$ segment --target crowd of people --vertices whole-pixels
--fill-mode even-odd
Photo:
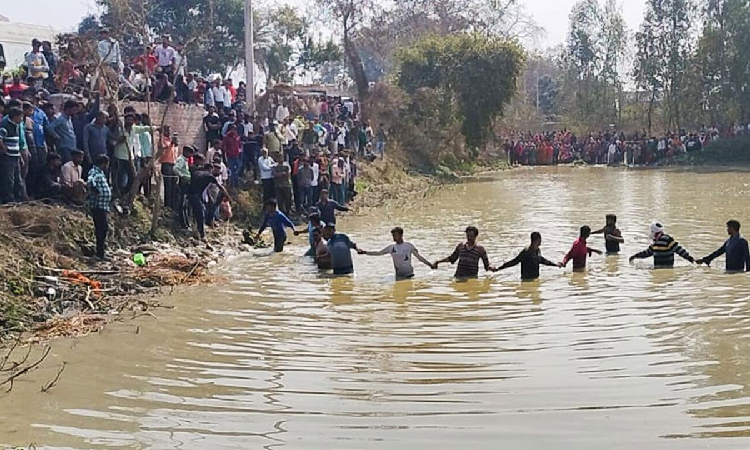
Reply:
[[[385,156],[388,137],[383,125],[374,128],[359,118],[359,107],[355,99],[322,95],[270,95],[266,110],[251,115],[245,112],[247,92],[242,82],[236,87],[231,79],[208,80],[189,72],[181,44],[172,48],[169,36],[163,36],[159,44],[148,47],[147,52],[126,65],[118,42],[102,28],[97,48],[100,63],[119,75],[122,89],[132,89],[135,96],[151,93],[152,99],[200,104],[206,109],[202,125],[206,146],[182,145],[168,125],[155,126],[148,115],[129,106],[120,111],[114,102],[102,109],[101,94],[95,91],[84,104],[84,98],[67,98],[57,110],[50,93],[71,82],[63,76],[66,63],[57,57],[48,42],[33,41],[25,66],[26,82],[20,74],[2,86],[4,96],[0,100],[0,204],[36,199],[56,200],[87,208],[94,220],[97,242],[97,256],[104,259],[110,209],[126,213],[135,195],[161,202],[174,212],[181,227],[188,229],[193,221],[197,235],[204,240],[206,226],[233,218],[230,194],[258,183],[266,214],[258,234],[270,227],[276,251],[283,251],[288,227],[298,234],[290,217],[309,217],[310,253],[322,268],[331,267],[336,274],[353,271],[349,252],[357,247],[344,235],[336,232],[336,211],[344,211],[356,192],[358,162]],[[581,140],[568,131],[534,135],[526,133],[504,143],[512,164],[555,164],[582,160],[590,163],[625,164],[650,164],[685,152],[700,151],[707,140],[719,138],[719,130],[707,129],[695,134],[682,132],[659,139],[637,136],[628,140],[624,134],[598,133]],[[502,269],[520,263],[530,275],[538,272],[538,263],[547,264],[538,252],[541,236],[534,235],[531,246],[506,265],[492,268],[482,247],[476,245],[477,229],[467,229],[467,243],[459,245],[451,256],[431,264],[412,245],[403,241],[403,230],[393,229],[394,244],[378,252],[357,251],[371,255],[392,254],[399,276],[410,276],[412,254],[433,269],[446,262],[458,263],[457,277],[476,276],[479,261],[485,261],[485,269]],[[580,267],[580,254],[589,252],[582,229],[580,242],[568,258]],[[163,176],[163,192],[152,192],[155,169]],[[610,242],[619,234],[605,231],[610,252]],[[735,135],[749,132],[745,127],[733,127]]]
[[[205,239],[205,226],[233,217],[229,191],[249,188],[253,184],[262,185],[262,201],[273,201],[284,215],[306,215],[310,208],[346,210],[346,205],[356,194],[357,158],[372,159],[385,153],[386,134],[382,126],[376,131],[358,119],[359,108],[355,99],[314,95],[303,98],[273,96],[266,111],[252,115],[245,113],[244,83],[235,88],[232,79],[207,81],[186,71],[186,58],[181,55],[181,46],[172,49],[168,35],[131,65],[124,64],[119,44],[103,28],[97,48],[101,64],[118,73],[126,90],[134,74],[153,74],[156,85],[160,80],[177,89],[165,97],[171,100],[202,105],[206,110],[202,125],[206,146],[181,146],[178,137],[167,125],[156,127],[148,115],[128,105],[121,112],[113,101],[104,109],[99,91],[92,92],[89,99],[70,96],[57,108],[52,98],[61,86],[70,82],[59,75],[61,62],[48,44],[34,40],[26,57],[25,74],[3,82],[0,104],[0,204],[36,199],[60,201],[89,209],[96,227],[98,257],[103,258],[110,208],[126,213],[134,197],[140,194],[173,210],[181,226],[187,229],[194,220],[196,234]],[[155,169],[164,177],[163,192],[152,193]],[[181,87],[182,76],[191,81],[188,96]],[[157,100],[159,89],[150,90]]]
[[[521,133],[504,141],[504,147],[511,165],[553,165],[580,162],[591,164],[642,166],[668,164],[673,158],[683,155],[702,151],[707,143],[725,137],[745,135],[750,136],[750,123],[745,126],[738,124],[728,128],[723,133],[716,127],[701,127],[700,131],[690,132],[681,129],[679,133],[667,133],[658,137],[654,136],[649,137],[645,132],[632,134],[628,136],[624,133],[604,132],[590,133],[583,138],[570,131],[559,131],[544,133]]]
[[[613,214],[607,215],[605,225],[596,231],[586,225],[582,226],[578,237],[560,262],[554,262],[544,257],[541,252],[542,236],[537,232],[531,233],[529,245],[523,248],[516,257],[499,266],[492,266],[487,251],[477,243],[479,231],[474,225],[465,228],[466,241],[457,245],[452,253],[445,258],[432,262],[422,256],[414,245],[404,240],[404,230],[398,226],[391,231],[393,243],[378,251],[368,251],[360,248],[345,234],[336,232],[336,222],[327,222],[332,216],[323,217],[320,210],[315,209],[310,212],[307,230],[310,248],[306,255],[312,257],[319,269],[324,271],[331,270],[334,275],[349,275],[355,272],[351,251],[364,255],[374,256],[391,255],[397,280],[415,277],[412,256],[435,271],[444,263],[456,264],[455,279],[478,278],[480,261],[487,272],[496,272],[520,265],[521,280],[532,281],[540,277],[540,265],[563,268],[571,262],[575,272],[586,271],[588,257],[597,254],[617,255],[625,241],[617,225],[617,217]],[[697,260],[672,237],[666,233],[665,227],[659,222],[652,223],[650,229],[651,246],[633,255],[628,260],[653,258],[655,269],[672,269],[675,262],[675,254],[692,263],[709,265],[724,254],[727,273],[750,272],[750,251],[747,240],[740,234],[741,223],[730,219],[726,224],[729,237],[715,252]],[[277,244],[275,250],[280,253],[287,238],[284,228],[288,227],[294,230],[294,225],[277,209],[272,199],[266,205],[266,218],[258,233],[263,232],[267,225],[273,229]],[[597,234],[604,236],[604,251],[590,247],[588,243],[589,236]],[[296,236],[302,231],[294,231]]]

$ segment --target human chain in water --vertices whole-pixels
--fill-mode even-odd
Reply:
[[[561,262],[556,263],[544,257],[541,252],[542,236],[538,231],[530,234],[530,244],[522,249],[515,258],[499,266],[492,266],[486,249],[477,243],[479,232],[478,227],[468,226],[465,230],[466,242],[458,244],[449,256],[432,263],[422,256],[413,244],[404,240],[404,231],[400,226],[390,230],[394,242],[379,251],[367,251],[357,247],[346,234],[336,232],[336,223],[320,221],[320,210],[313,209],[309,215],[308,231],[311,248],[306,255],[313,257],[320,270],[333,270],[334,275],[348,275],[354,273],[354,266],[350,251],[354,250],[363,255],[376,256],[391,255],[397,279],[409,279],[415,277],[412,262],[412,256],[435,271],[443,263],[457,265],[455,278],[462,279],[477,278],[480,260],[486,272],[496,272],[520,265],[522,281],[531,281],[539,279],[541,265],[564,269],[572,260],[573,272],[585,271],[588,257],[594,254],[603,255],[602,251],[588,246],[588,239],[593,234],[603,234],[605,241],[606,255],[619,254],[625,241],[617,225],[617,215],[607,214],[605,226],[595,232],[587,225],[581,226],[579,236]],[[670,269],[674,267],[675,254],[694,264],[705,264],[709,266],[717,258],[725,254],[727,274],[750,271],[750,253],[747,240],[740,234],[740,222],[730,219],[726,224],[729,237],[717,250],[704,258],[696,259],[676,240],[665,231],[665,227],[657,220],[650,225],[650,238],[652,245],[628,258],[631,263],[638,259],[653,258],[655,269]],[[280,214],[271,201],[267,206],[265,223]],[[274,232],[276,250],[281,252],[286,235]]]

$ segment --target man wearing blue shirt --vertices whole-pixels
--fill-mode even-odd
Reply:
[[[341,211],[349,211],[348,207],[344,206],[333,200],[329,200],[329,191],[323,188],[320,192],[320,200],[317,205],[317,207],[320,212],[321,220],[325,223],[329,223],[336,224],[335,212],[336,210]]]
[[[76,115],[80,105],[74,100],[69,100],[64,103],[62,114],[50,124],[49,129],[56,141],[57,152],[65,163],[71,159],[71,152],[77,148],[76,137],[72,121],[72,116]]]
[[[274,238],[274,251],[278,253],[283,251],[287,236],[285,228],[290,228],[296,234],[294,227],[294,223],[282,212],[277,210],[277,203],[275,199],[270,199],[265,202],[265,213],[263,222],[257,234],[258,240],[262,232],[267,228],[271,228]]]
[[[750,271],[750,253],[747,240],[740,234],[740,223],[734,219],[727,222],[727,232],[730,237],[721,247],[707,257],[697,260],[696,263],[700,264],[704,263],[710,266],[711,262],[723,254],[726,254],[726,272],[731,273]]]
[[[331,263],[334,275],[348,275],[354,273],[351,250],[357,250],[357,245],[351,241],[347,235],[335,232],[335,223],[327,223],[323,231],[323,235],[327,242],[328,252],[331,258]]]

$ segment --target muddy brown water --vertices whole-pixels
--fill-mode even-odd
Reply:
[[[629,265],[626,256],[647,246],[649,221],[657,218],[695,256],[705,256],[725,239],[724,221],[734,217],[750,226],[750,173],[715,171],[711,173],[562,168],[517,170],[500,174],[496,180],[448,187],[408,209],[380,209],[340,223],[359,246],[377,250],[388,243],[391,226],[403,225],[409,238],[430,260],[447,256],[468,224],[476,224],[494,265],[514,256],[535,229],[544,235],[543,254],[559,261],[583,224],[601,225],[607,212],[616,212],[627,242],[622,256],[593,257],[585,274],[544,267],[539,282],[521,284],[517,269],[467,282],[454,282],[450,266],[434,271],[419,265],[415,280],[394,282],[390,257],[355,257],[356,277],[334,279],[320,275],[303,256],[306,240],[299,236],[283,255],[250,254],[228,261],[222,269],[230,281],[220,285],[183,290],[166,300],[177,308],[106,329],[101,334],[53,343],[53,352],[43,368],[17,382],[11,395],[0,395],[0,444],[23,446],[34,443],[38,449],[533,449],[750,449],[750,281],[746,275],[723,275],[720,262],[713,268],[695,268],[680,260],[674,270],[653,271],[647,261]],[[57,386],[50,393],[39,393],[40,386],[51,379],[62,361],[69,363]],[[593,238],[590,245],[603,248],[602,238]]]

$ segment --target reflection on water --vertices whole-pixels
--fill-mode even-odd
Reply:
[[[627,264],[628,255],[647,246],[647,225],[657,217],[694,256],[703,256],[722,242],[725,219],[732,217],[750,225],[746,200],[750,173],[676,173],[587,169],[513,170],[496,181],[446,188],[423,204],[407,209],[383,209],[365,217],[343,220],[342,227],[364,248],[380,248],[388,242],[390,227],[401,224],[422,253],[434,260],[450,254],[466,224],[476,224],[494,265],[514,257],[535,229],[544,234],[543,254],[554,261],[563,257],[581,225],[601,226],[606,213],[616,212],[627,242],[622,256],[593,257],[585,274],[544,267],[539,282],[521,283],[515,270],[463,282],[452,281],[450,267],[433,273],[419,265],[416,279],[395,283],[390,258],[355,257],[355,278],[322,278],[302,255],[306,239],[297,238],[286,254],[264,257],[244,256],[226,265],[230,284],[187,291],[172,299],[178,307],[142,322],[109,328],[100,336],[54,343],[54,360],[69,363],[59,385],[48,394],[39,394],[39,386],[54,376],[54,363],[16,384],[13,395],[0,397],[0,443],[50,449],[457,449],[523,449],[746,448],[750,447],[750,283],[745,275],[723,275],[719,269],[689,267],[681,260],[675,270],[651,271],[647,263]]]

